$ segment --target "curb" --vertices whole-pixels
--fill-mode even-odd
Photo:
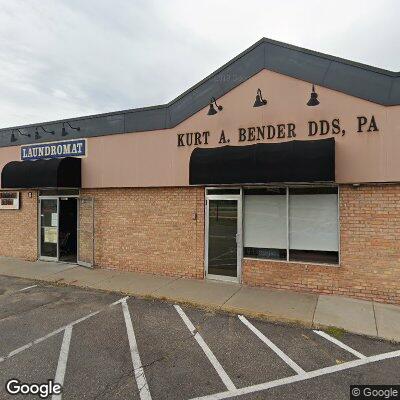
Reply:
[[[51,286],[74,287],[108,293],[116,293],[142,299],[155,300],[171,303],[175,303],[186,306],[193,307],[208,311],[227,313],[233,315],[244,315],[248,317],[265,321],[276,324],[293,326],[297,326],[309,329],[313,329],[328,330],[332,328],[339,329],[345,333],[349,333],[376,340],[399,344],[400,340],[393,340],[382,337],[350,331],[334,325],[316,324],[312,322],[294,318],[291,318],[280,315],[256,312],[246,309],[235,307],[223,306],[192,301],[180,298],[152,295],[154,294],[145,294],[98,288],[94,288],[90,286],[77,284],[76,281],[70,282],[66,282],[61,279],[57,281],[48,281],[44,279],[27,278],[4,274],[0,274],[2,276],[24,279],[39,283],[43,283]]]

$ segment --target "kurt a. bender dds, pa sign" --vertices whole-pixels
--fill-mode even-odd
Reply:
[[[86,139],[79,139],[75,140],[62,141],[49,143],[44,143],[29,145],[25,145],[21,146],[21,160],[23,161],[27,160],[34,161],[32,160],[48,159],[70,157],[85,157],[87,154],[87,144]]]

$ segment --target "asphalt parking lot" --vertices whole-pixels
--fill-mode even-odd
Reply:
[[[345,333],[337,339],[320,332],[294,326],[276,324],[265,321],[147,299],[127,298],[121,295],[68,287],[59,287],[33,283],[27,280],[0,276],[0,399],[39,399],[38,395],[11,395],[6,392],[6,382],[14,377],[24,383],[45,383],[50,379],[62,385],[62,394],[52,399],[220,399],[227,398],[250,399],[349,399],[349,387],[353,384],[400,384],[400,345]]]

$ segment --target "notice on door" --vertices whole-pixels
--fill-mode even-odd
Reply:
[[[57,228],[55,227],[44,227],[44,242],[47,243],[57,243]]]
[[[51,226],[53,227],[57,227],[58,223],[58,214],[56,213],[51,213]]]

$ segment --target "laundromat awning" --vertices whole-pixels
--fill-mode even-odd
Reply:
[[[1,175],[1,187],[9,189],[14,188],[81,188],[81,159],[72,157],[45,160],[29,161],[13,161],[6,164],[3,168]]]
[[[335,182],[335,142],[333,137],[328,139],[301,141],[295,140],[288,142],[264,144],[266,143],[243,146],[226,146],[215,148],[195,148],[190,156],[189,177],[190,185],[215,184],[230,184],[296,182]]]

